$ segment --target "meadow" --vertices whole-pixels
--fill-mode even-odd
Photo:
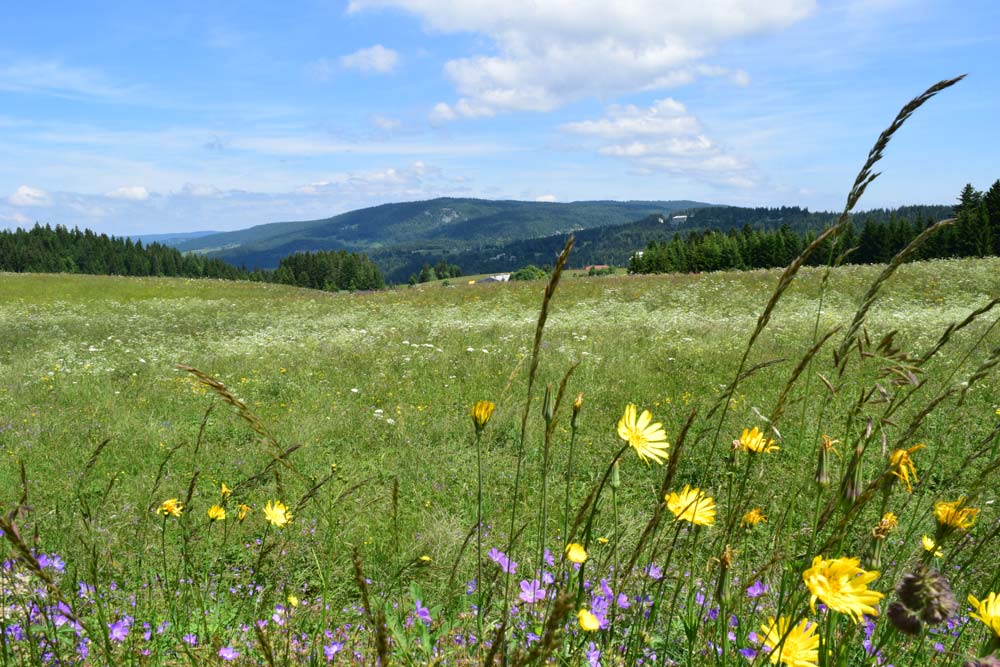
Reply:
[[[995,304],[1000,295],[1000,258],[905,263],[880,288],[856,331],[849,326],[885,266],[803,269],[782,296],[741,367],[741,359],[782,271],[589,278],[564,272],[535,346],[545,281],[489,285],[431,284],[365,294],[331,294],[276,285],[199,280],[8,274],[0,277],[0,496],[10,555],[3,572],[2,664],[530,664],[960,664],[997,648],[1000,607],[969,607],[1000,588],[997,511],[1000,335]],[[657,451],[655,426],[632,425],[632,446],[618,424],[630,403],[664,426],[666,466],[635,455]],[[809,602],[819,567],[843,594]],[[473,419],[469,411],[481,399],[496,405]],[[906,607],[891,624],[888,608],[899,599]]]

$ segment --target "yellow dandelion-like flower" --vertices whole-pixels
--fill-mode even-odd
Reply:
[[[934,514],[939,527],[945,532],[956,530],[967,531],[974,523],[980,510],[976,508],[965,507],[966,500],[964,496],[954,501],[937,501],[934,506]]]
[[[288,524],[293,518],[287,507],[279,500],[269,501],[264,508],[264,515],[266,520],[276,527],[281,528]]]
[[[606,537],[602,536],[597,538],[598,543],[604,545],[608,544],[610,540]]]
[[[755,508],[745,513],[743,517],[742,516],[741,524],[747,527],[755,526],[761,523],[767,523],[767,517],[762,512],[760,508]]]
[[[733,444],[744,452],[759,453],[770,453],[781,449],[774,445],[774,440],[765,437],[764,433],[754,426],[752,430],[744,428],[739,438]]]
[[[588,559],[588,555],[583,545],[576,543],[570,543],[565,550],[567,559],[574,563],[582,564]]]
[[[938,546],[934,539],[924,534],[921,538],[921,542],[924,550],[928,552],[932,552],[934,557],[940,558],[943,553],[942,549]]]
[[[485,400],[480,400],[471,408],[471,414],[476,431],[480,433],[484,428],[494,412],[495,406],[493,402]]]
[[[789,667],[817,667],[818,662],[819,636],[815,634],[818,628],[818,623],[810,623],[805,617],[789,630],[790,620],[786,617],[781,617],[777,621],[771,616],[766,625],[760,626],[764,634],[762,642],[770,652],[770,662],[775,665],[780,662]]]
[[[225,520],[227,515],[226,510],[222,507],[218,505],[213,505],[207,510],[207,514],[210,520],[215,521],[220,521]]]
[[[600,629],[600,623],[595,615],[585,608],[582,608],[578,614],[578,621],[582,630],[589,632],[593,632]]]
[[[686,520],[696,525],[709,526],[713,524],[716,516],[716,507],[713,499],[697,488],[692,488],[686,484],[679,494],[675,492],[669,493],[665,498],[668,509],[675,515],[677,521]]]
[[[245,504],[240,504],[238,507],[237,519],[242,522],[246,517],[252,510],[251,507]]]
[[[980,601],[970,594],[968,598],[969,603],[975,608],[977,613],[970,614],[971,617],[981,621],[1000,638],[1000,596],[994,592],[990,592],[985,600]]]
[[[179,502],[179,498],[172,498],[163,501],[157,511],[157,513],[166,516],[180,517],[183,511],[183,504]]]
[[[911,457],[916,452],[925,447],[925,444],[919,444],[907,449],[898,449],[894,450],[890,457],[889,472],[894,476],[900,479],[905,485],[908,492],[912,494],[911,475],[913,482],[918,482],[915,466]]]
[[[875,607],[885,594],[868,589],[868,585],[879,576],[879,571],[865,571],[857,558],[824,559],[817,555],[812,562],[812,566],[803,573],[803,579],[811,594],[810,606],[815,614],[815,603],[817,598],[834,611],[848,614],[858,623],[864,614],[875,616],[879,613]]]
[[[289,606],[293,608],[299,606],[299,599],[293,594],[289,594],[286,599]]]
[[[225,483],[222,483],[220,492],[223,499],[227,499],[231,495],[232,491]]]
[[[666,439],[666,435],[661,423],[651,423],[652,415],[647,409],[637,416],[637,407],[633,404],[628,404],[617,426],[618,435],[632,447],[641,460],[648,464],[650,458],[661,466],[668,455],[666,451],[669,445]]]

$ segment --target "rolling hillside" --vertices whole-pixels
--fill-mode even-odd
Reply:
[[[352,211],[323,220],[272,223],[232,232],[213,234],[186,241],[178,246],[179,250],[205,253],[247,267],[273,268],[282,257],[297,251],[339,249],[367,252],[376,255],[415,253],[428,256],[557,235],[585,229],[624,224],[655,214],[662,215],[711,205],[692,201],[598,201],[558,203],[441,198],[427,201],[389,204]]]

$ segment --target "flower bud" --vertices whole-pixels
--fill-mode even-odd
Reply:
[[[839,441],[830,438],[824,434],[822,438],[818,452],[818,457],[817,468],[815,476],[815,482],[820,489],[828,488],[830,484],[830,452],[836,453],[835,446]]]
[[[547,384],[545,391],[542,408],[542,415],[546,425],[550,424],[553,418],[553,412],[554,410],[553,405],[552,386]]]
[[[849,507],[853,505],[861,495],[863,482],[862,480],[861,459],[863,453],[863,449],[860,444],[855,450],[849,463],[841,484],[841,499],[845,506]]]
[[[610,481],[610,485],[612,489],[617,489],[621,487],[621,481],[619,461],[615,460],[612,466]]]

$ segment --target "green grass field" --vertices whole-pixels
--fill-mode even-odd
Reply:
[[[56,585],[75,597],[79,580],[119,591],[77,613],[96,619],[90,659],[127,663],[210,664],[235,645],[246,664],[325,660],[332,636],[371,660],[373,633],[340,630],[340,610],[360,599],[350,557],[356,546],[375,597],[398,605],[399,623],[389,620],[395,659],[404,663],[481,661],[467,635],[477,629],[465,583],[475,578],[476,450],[470,407],[483,398],[498,405],[483,434],[484,548],[506,548],[532,344],[545,282],[469,285],[463,279],[369,294],[330,294],[266,284],[7,273],[0,276],[0,495],[5,513],[23,501],[32,510],[12,520],[39,553],[58,554],[67,564]],[[696,411],[669,490],[698,485],[718,503],[717,525],[690,533],[663,527],[636,565],[661,564],[678,614],[653,616],[656,625],[627,633],[624,608],[617,626],[588,635],[576,625],[580,588],[556,656],[566,664],[586,664],[588,649],[604,649],[606,665],[650,655],[697,664],[753,664],[736,649],[761,646],[748,638],[777,608],[816,618],[804,603],[801,573],[828,535],[838,539],[825,555],[859,556],[868,567],[872,528],[887,508],[900,517],[874,588],[885,593],[883,615],[900,574],[922,559],[921,535],[934,535],[933,502],[969,494],[981,512],[974,528],[946,543],[943,564],[967,619],[966,595],[997,591],[997,429],[1000,383],[992,366],[1000,340],[996,311],[986,312],[959,330],[925,364],[915,363],[948,328],[1000,295],[1000,258],[904,264],[879,293],[842,375],[831,358],[880,266],[803,271],[785,294],[748,358],[747,368],[774,361],[741,381],[725,411],[710,412],[729,382],[781,271],[638,277],[562,278],[544,333],[519,483],[515,580],[530,579],[542,546],[561,552],[572,399],[582,392],[569,493],[574,516],[622,445],[615,428],[628,402],[650,410],[675,445],[686,419]],[[621,460],[621,488],[605,492],[586,538],[595,582],[633,551],[658,502],[665,469],[627,453]],[[838,509],[814,531],[816,456],[821,434],[843,441],[832,461],[832,499],[856,442],[868,443],[861,465],[865,485],[880,477],[894,448],[927,444],[912,454],[920,481],[911,496],[898,484],[853,515]],[[959,664],[983,642],[972,624],[960,640],[895,638],[879,617],[882,650],[912,664]],[[765,428],[790,375],[817,337],[839,326],[790,390],[774,431],[780,452],[728,462],[731,442],[745,427]],[[691,625],[694,594],[712,597],[725,545],[732,545],[735,602],[719,598],[740,625],[728,641],[714,620]],[[544,386],[557,384],[574,363],[550,450],[546,533],[539,539]],[[316,639],[265,651],[280,629],[262,639],[240,626],[268,616],[291,594],[314,603],[295,608],[295,627]],[[275,441],[270,445],[211,390],[174,364],[191,365],[220,380],[259,417]],[[843,615],[820,628],[843,638],[845,664],[862,664],[861,632]],[[279,531],[264,521],[262,507],[275,498],[296,507],[292,524]],[[743,599],[742,589],[762,576],[780,596],[762,610]],[[234,490],[223,527],[206,516],[223,483]],[[545,617],[524,618],[509,641],[529,648]],[[4,665],[43,658],[9,638],[2,651]],[[726,523],[753,506],[770,518],[752,532]],[[188,499],[180,521],[155,514],[163,499]],[[141,639],[140,623],[171,622],[160,642]],[[404,621],[417,598],[430,607],[431,623]],[[126,615],[134,620],[128,639],[117,640],[111,626]],[[251,596],[232,592],[251,580],[262,587]],[[235,520],[237,502],[254,508],[244,522]],[[488,560],[495,591],[505,580]],[[279,464],[272,452],[298,446]],[[879,340],[894,330],[893,346],[878,348]],[[499,592],[485,610],[499,614]],[[915,386],[900,369],[914,367]]]

